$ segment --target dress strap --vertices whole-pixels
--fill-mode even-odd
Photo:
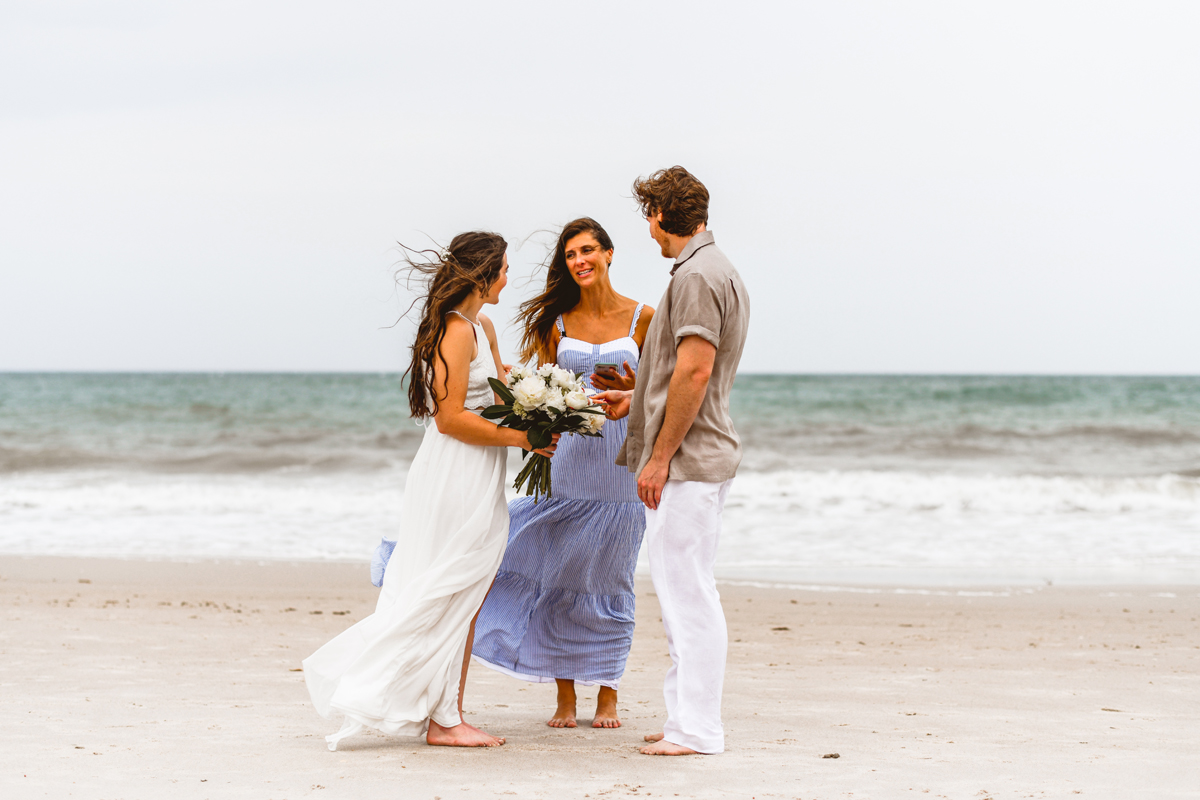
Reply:
[[[633,338],[644,304],[642,303],[638,303],[635,310],[628,335],[629,338]]]
[[[472,323],[470,319],[460,312],[454,309],[450,309],[447,313],[454,313],[462,318],[472,325],[473,333],[475,338],[476,350],[473,360],[479,357],[483,350],[479,342],[479,323]]]
[[[556,319],[556,323],[560,336],[565,336],[565,328],[563,320],[561,313]]]
[[[476,340],[478,342],[478,332],[476,329],[479,323],[474,323],[462,313],[454,309],[450,309],[447,313],[453,313],[459,316],[465,320],[472,325]]]

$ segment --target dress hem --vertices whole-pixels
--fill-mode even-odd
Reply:
[[[552,683],[559,678],[521,673],[494,663],[472,653],[472,658],[487,667],[510,677],[533,683]],[[613,689],[614,691],[619,690],[620,680],[614,682],[601,680],[569,678],[562,679],[571,679],[574,683],[587,686],[599,685]]]

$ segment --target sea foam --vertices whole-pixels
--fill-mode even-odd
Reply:
[[[809,581],[983,583],[1034,581],[1200,582],[1200,479],[1170,475],[1148,478],[971,476],[862,471],[784,471],[738,475],[727,501],[717,572],[724,577]],[[368,474],[222,476],[200,475],[113,475],[98,472],[30,473],[0,481],[0,552],[125,557],[306,559],[366,561],[379,538],[393,538],[399,524],[405,471],[397,468]],[[509,472],[520,465],[514,455]]]

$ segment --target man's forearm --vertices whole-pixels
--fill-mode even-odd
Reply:
[[[657,436],[651,459],[661,463],[669,462],[678,450],[683,440],[693,423],[703,402],[711,375],[712,360],[711,356],[715,356],[715,349],[705,341],[704,347],[710,349],[711,353],[699,352],[700,359],[680,358],[669,386],[664,422]]]

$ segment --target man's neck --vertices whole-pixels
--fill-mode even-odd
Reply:
[[[677,259],[686,247],[689,242],[698,234],[706,231],[706,224],[702,223],[697,229],[687,236],[681,236],[669,233],[666,233],[670,247],[667,257]]]

